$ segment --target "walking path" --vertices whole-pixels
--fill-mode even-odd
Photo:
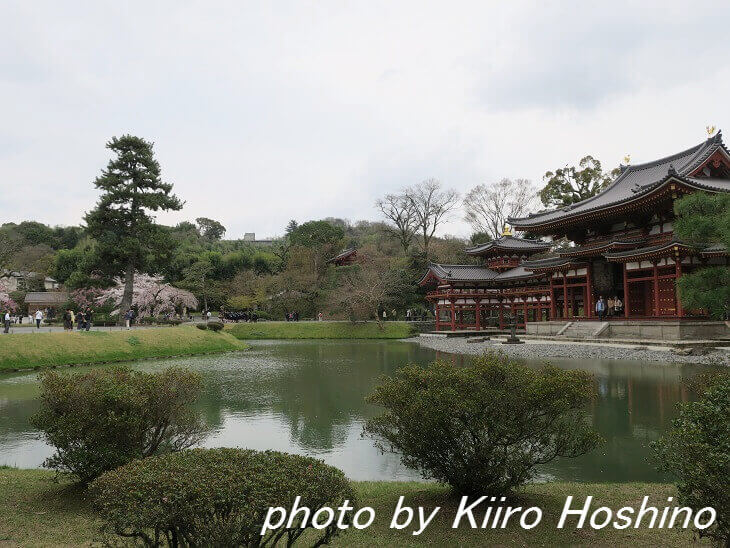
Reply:
[[[670,347],[654,346],[650,348],[637,344],[626,344],[603,342],[581,342],[534,340],[525,340],[525,344],[507,345],[502,343],[505,337],[496,337],[484,342],[468,342],[469,338],[437,337],[414,337],[408,340],[438,351],[457,354],[480,355],[489,350],[500,351],[517,358],[534,359],[552,358],[631,360],[645,361],[680,364],[685,363],[730,366],[730,349],[726,348],[708,349],[707,355],[679,355],[674,353]]]
[[[41,326],[40,330],[33,326],[20,324],[11,325],[8,335],[9,334],[45,333],[56,332],[64,332],[64,328],[61,326]],[[127,330],[127,328],[123,326],[93,326],[89,331],[102,331],[107,332],[114,331]],[[155,329],[169,327],[171,327],[166,325],[158,326],[137,325],[131,327],[132,330],[147,329]],[[2,332],[2,326],[0,326],[0,336],[5,335]],[[78,332],[79,330],[74,328],[73,332]]]

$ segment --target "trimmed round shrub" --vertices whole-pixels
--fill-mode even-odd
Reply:
[[[223,322],[217,321],[209,321],[207,324],[207,329],[217,332],[222,330],[224,326]]]
[[[203,330],[205,331],[207,328],[206,324],[204,323],[197,323],[195,324],[198,329]]]
[[[55,453],[44,462],[44,466],[70,474],[85,484],[108,470],[112,470],[133,460],[186,449],[201,440],[205,434],[204,425],[194,405],[202,389],[202,381],[199,374],[174,367],[158,373],[147,373],[122,367],[98,368],[83,374],[72,374],[49,371],[41,374],[40,410],[31,418],[31,424],[42,432],[46,441],[56,449]]]
[[[309,545],[316,546],[326,543],[339,532],[336,519],[324,529],[314,531],[311,518],[318,509],[326,506],[335,509],[347,500],[355,507],[355,495],[351,484],[340,470],[313,458],[272,451],[221,448],[217,449],[195,449],[133,462],[103,475],[90,485],[90,495],[104,522],[106,532],[137,540],[148,546],[249,546],[274,545],[280,540],[287,545],[293,544],[308,528],[311,532],[305,536]],[[303,513],[299,512],[290,529],[286,529],[286,520],[276,529],[260,534],[270,507],[282,507],[289,512],[297,496],[301,497],[299,507],[306,506],[312,511],[305,528],[300,528]],[[351,523],[349,514],[343,523]]]
[[[373,437],[381,450],[401,453],[401,460],[407,467],[421,471],[424,478],[432,478],[449,485],[461,495],[507,495],[534,476],[537,466],[559,457],[576,457],[593,449],[601,439],[587,419],[587,407],[596,394],[591,375],[581,371],[569,371],[550,366],[534,369],[508,359],[504,354],[487,354],[466,367],[455,367],[452,363],[435,362],[426,367],[411,365],[397,370],[393,377],[385,377],[367,400],[385,408],[384,413],[367,421],[364,431]]]

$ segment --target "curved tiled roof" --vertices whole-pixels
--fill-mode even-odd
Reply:
[[[539,274],[527,269],[522,265],[513,268],[505,271],[497,275],[494,279],[496,281],[506,281],[518,279],[529,278],[540,276]]]
[[[580,264],[585,264],[585,262],[575,258],[563,257],[552,257],[543,259],[524,261],[522,262],[521,266],[528,270],[534,270],[556,268],[568,266],[574,266]]]
[[[465,252],[470,255],[481,255],[493,250],[507,252],[537,252],[544,251],[550,248],[551,244],[540,240],[524,239],[511,236],[501,236],[500,238],[466,249]]]
[[[430,263],[429,269],[421,280],[422,283],[428,276],[431,272],[437,278],[444,281],[468,282],[471,281],[488,281],[494,279],[498,274],[494,271],[486,267],[473,265],[454,265]]]
[[[616,249],[621,249],[631,247],[635,248],[646,243],[646,238],[636,238],[623,240],[617,239],[612,239],[601,242],[597,244],[593,244],[562,249],[556,252],[562,257],[572,257],[579,256],[582,254],[590,254],[603,251],[610,251]]]
[[[619,261],[632,258],[640,259],[643,257],[648,257],[675,248],[681,248],[687,250],[693,250],[703,255],[723,255],[727,253],[727,250],[723,244],[700,245],[684,242],[675,238],[667,242],[651,246],[635,249],[604,254],[605,258],[610,261]]]
[[[651,162],[627,166],[622,166],[621,174],[603,190],[594,196],[571,205],[556,209],[539,212],[523,218],[511,218],[507,220],[517,228],[529,228],[567,220],[591,212],[632,200],[647,193],[670,178],[675,177],[691,185],[709,190],[730,192],[730,180],[725,179],[689,177],[693,172],[716,151],[721,150],[730,158],[730,153],[722,141],[721,133],[718,134],[695,146],[676,154]]]

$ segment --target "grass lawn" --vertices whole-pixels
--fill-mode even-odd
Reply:
[[[524,531],[515,523],[502,530],[461,528],[452,530],[451,525],[458,503],[445,488],[433,484],[386,482],[356,482],[361,506],[372,506],[377,516],[371,527],[361,531],[349,530],[333,540],[334,546],[420,546],[426,544],[444,546],[476,546],[497,545],[518,546],[538,544],[545,545],[684,546],[692,543],[693,534],[689,531],[645,528],[618,530],[608,528],[598,531],[589,528],[574,529],[575,521],[569,521],[569,527],[560,530],[555,527],[567,495],[572,495],[582,502],[587,495],[594,495],[594,506],[605,505],[615,509],[626,506],[638,507],[644,495],[649,495],[652,503],[661,507],[669,496],[674,494],[674,486],[659,484],[596,484],[552,483],[528,486],[520,495],[521,506],[540,506],[544,512],[543,520],[535,529]],[[85,545],[102,540],[98,532],[100,525],[82,491],[72,485],[53,482],[53,473],[41,470],[0,469],[0,546],[34,546]],[[419,538],[412,535],[413,528],[398,530],[389,528],[391,515],[400,495],[405,495],[408,506],[443,507]]]
[[[240,339],[246,340],[261,339],[399,339],[409,337],[413,335],[412,327],[406,322],[383,322],[380,326],[375,322],[354,323],[346,321],[332,321],[272,322],[227,324],[225,330]]]
[[[191,326],[106,332],[100,331],[15,334],[0,336],[0,371],[21,368],[45,367],[60,365],[95,363],[133,360],[146,358],[201,354],[246,349],[248,346],[227,333],[201,330]]]

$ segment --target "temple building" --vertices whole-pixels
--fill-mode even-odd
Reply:
[[[483,258],[482,266],[430,264],[420,284],[430,288],[426,298],[435,306],[437,330],[481,329],[488,326],[505,327],[505,316],[515,316],[519,327],[533,322],[556,320],[569,321],[595,319],[595,304],[598,298],[618,298],[622,302],[621,319],[642,320],[704,318],[703,310],[685,310],[678,299],[676,281],[682,274],[706,265],[729,265],[728,250],[719,245],[697,246],[679,240],[673,233],[673,202],[691,192],[730,192],[730,154],[719,133],[692,148],[652,162],[621,167],[619,176],[595,196],[565,207],[537,212],[526,217],[508,219],[514,229],[549,240],[517,238],[507,232],[497,240],[466,250],[467,254]]]

